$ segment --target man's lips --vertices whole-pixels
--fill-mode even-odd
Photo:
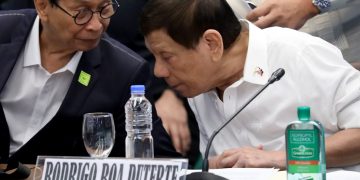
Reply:
[[[87,39],[81,39],[79,40],[86,41],[95,41],[99,39],[100,38],[89,38]]]

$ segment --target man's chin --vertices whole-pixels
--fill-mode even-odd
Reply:
[[[176,92],[182,96],[188,98],[192,98],[200,94],[201,93],[196,93],[188,91],[177,90],[175,89]]]
[[[97,42],[93,43],[88,43],[84,44],[79,47],[79,51],[88,51],[93,49],[97,47],[99,43],[100,42]]]
[[[78,48],[76,48],[80,51],[88,51],[93,49],[97,47],[100,41],[100,39],[95,39],[93,40],[81,40],[78,44]]]
[[[188,98],[192,98],[204,93],[206,93],[212,90],[210,89],[211,90],[198,91],[194,90],[196,91],[188,91],[181,93],[183,92],[180,92],[178,93],[185,97]]]

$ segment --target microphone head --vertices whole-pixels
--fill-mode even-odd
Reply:
[[[285,70],[282,68],[277,69],[275,72],[274,71],[268,81],[269,84],[270,82],[270,84],[281,79],[285,73]]]

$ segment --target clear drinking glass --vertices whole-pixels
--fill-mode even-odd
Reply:
[[[102,158],[107,158],[110,153],[113,147],[115,140],[115,129],[113,117],[111,113],[101,112],[97,112],[93,113],[88,113],[84,114],[83,118],[83,127],[82,132],[84,144],[87,151],[91,157]]]

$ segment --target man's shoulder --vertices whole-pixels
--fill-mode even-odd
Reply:
[[[338,54],[342,52],[332,44],[318,37],[302,32],[294,30],[287,28],[276,27],[266,28],[265,30],[267,38],[267,45],[269,54],[290,54],[293,56],[303,54],[307,51],[311,50],[315,52],[319,52],[330,51],[335,52]]]
[[[26,29],[31,29],[33,22],[34,21],[37,14],[35,10],[33,9],[24,9],[22,10],[18,10],[0,11],[0,22],[1,26],[0,31],[0,39],[5,40],[3,39],[8,39],[12,36],[9,34],[17,33],[16,29],[23,29],[28,30]]]
[[[35,17],[37,13],[36,12],[34,9],[23,9],[21,10],[10,10],[0,11],[0,21],[3,22],[11,22],[16,20],[27,19],[31,19]]]
[[[295,43],[294,40],[297,41],[301,41],[305,42],[307,39],[312,38],[311,35],[293,29],[281,27],[268,27],[270,28],[265,28],[264,31],[269,39],[273,42],[286,42],[290,44]]]
[[[264,29],[265,34],[266,33],[268,39],[268,43],[273,44],[280,43],[278,44],[283,44],[289,46],[297,46],[302,48],[312,44],[328,45],[332,45],[331,44],[320,38],[307,33],[292,29],[288,28],[278,27],[271,27]]]

